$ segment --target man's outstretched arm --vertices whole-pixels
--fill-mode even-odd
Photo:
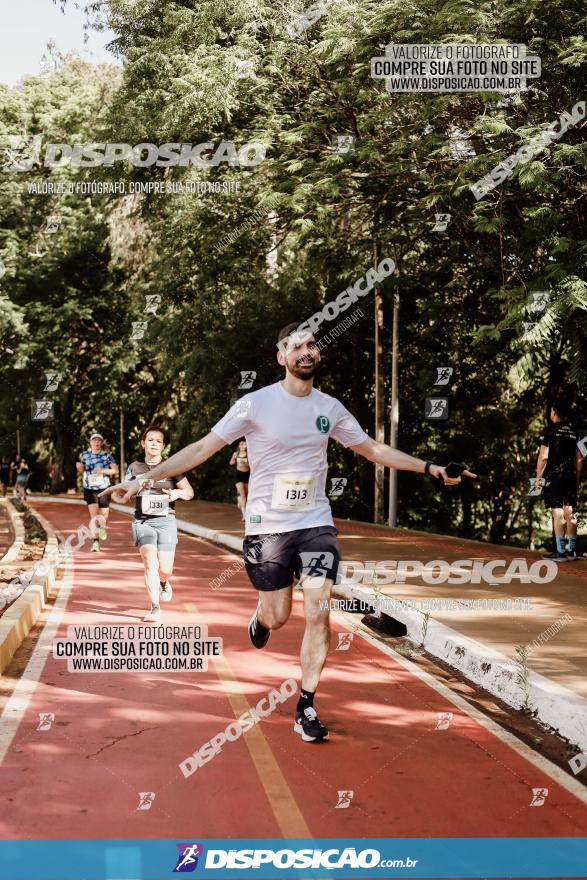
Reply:
[[[361,455],[371,461],[396,470],[410,471],[424,474],[426,464],[424,460],[413,457],[387,445],[368,438],[361,443],[350,447],[356,453]],[[446,485],[456,485],[461,481],[461,477],[448,477],[445,468],[431,463],[429,473],[434,477],[440,478]],[[468,470],[464,470],[462,475],[475,479],[477,475]]]
[[[149,471],[148,476],[123,482],[109,487],[99,494],[98,497],[116,494],[122,503],[129,501],[132,497],[138,493],[145,482],[158,481],[187,472],[200,465],[227,444],[217,435],[213,432],[209,432],[205,437],[185,447]]]

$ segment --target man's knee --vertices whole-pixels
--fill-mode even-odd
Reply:
[[[262,623],[270,629],[278,629],[286,623],[290,615],[291,607],[288,605],[268,605],[261,600],[261,606],[259,612]]]

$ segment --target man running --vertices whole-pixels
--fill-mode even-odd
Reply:
[[[90,438],[90,449],[80,454],[80,461],[76,463],[77,471],[83,474],[83,488],[84,500],[87,504],[90,518],[90,527],[93,538],[91,550],[97,553],[100,549],[100,540],[106,540],[107,536],[106,526],[109,514],[110,499],[108,495],[98,498],[98,493],[110,485],[109,475],[117,476],[118,472],[118,467],[111,452],[107,449],[104,438],[100,433],[94,432]],[[103,524],[99,527],[97,518],[99,507],[103,518]]]
[[[554,551],[546,557],[560,563],[576,560],[577,521],[576,514],[577,497],[583,468],[583,457],[578,447],[579,435],[569,424],[569,407],[567,401],[561,397],[552,404],[550,412],[551,425],[546,428],[540,439],[540,448],[537,463],[536,488],[543,486],[543,497],[545,506],[551,510],[555,542]],[[565,548],[565,523],[567,531],[567,544]]]
[[[313,379],[321,356],[313,335],[298,332],[299,323],[292,323],[279,332],[277,361],[285,370],[284,380],[242,396],[205,437],[186,447],[152,470],[148,476],[158,480],[186,472],[203,463],[221,448],[245,435],[251,471],[243,548],[246,571],[258,594],[258,606],[249,624],[249,636],[255,648],[264,648],[273,630],[281,628],[291,615],[293,583],[299,582],[303,589],[305,628],[300,654],[302,674],[300,694],[295,713],[294,729],[307,743],[328,740],[329,733],[312,704],[330,645],[329,612],[321,609],[328,608],[332,585],[336,579],[341,554],[326,492],[327,448],[330,436],[369,460],[391,468],[430,474],[453,486],[460,478],[449,478],[444,468],[408,455],[369,438],[360,425],[338,400],[313,388]],[[141,478],[121,484],[128,499],[140,492]],[[465,469],[465,476],[476,476]]]

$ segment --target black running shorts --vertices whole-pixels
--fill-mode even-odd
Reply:
[[[291,531],[284,533],[246,536],[243,543],[244,562],[249,578],[256,589],[263,591],[272,591],[290,587],[295,579],[299,579],[302,574],[316,578],[332,579],[336,584],[341,556],[336,527],[330,526],[321,526]]]
[[[577,502],[577,492],[576,481],[574,480],[558,480],[551,482],[547,482],[543,490],[543,498],[546,508],[562,508],[567,505],[576,508]]]
[[[97,504],[101,508],[109,508],[110,504],[110,495],[100,498],[97,497],[98,493],[102,491],[101,489],[95,490],[89,489],[84,487],[83,491],[84,495],[84,500],[86,504]]]

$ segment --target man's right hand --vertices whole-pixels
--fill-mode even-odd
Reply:
[[[140,492],[145,485],[145,481],[140,482],[137,478],[132,480],[126,481],[110,486],[98,493],[98,498],[111,496],[114,501],[118,503],[127,503]]]

